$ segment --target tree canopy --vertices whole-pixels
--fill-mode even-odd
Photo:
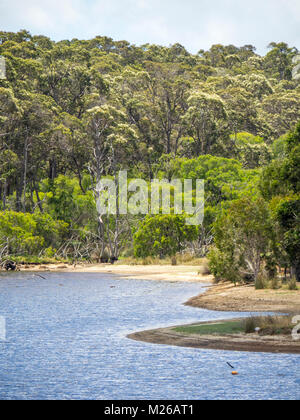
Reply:
[[[167,47],[149,44],[139,46],[100,35],[88,41],[75,39],[55,42],[45,36],[34,36],[24,29],[18,32],[0,32],[0,54],[6,61],[6,78],[0,78],[0,256],[29,254],[55,255],[59,258],[114,259],[126,254],[167,256],[188,248],[204,257],[214,245],[213,263],[219,274],[220,261],[232,268],[241,263],[236,273],[258,276],[257,270],[263,269],[271,252],[278,264],[288,265],[298,274],[299,236],[299,148],[300,82],[295,70],[299,57],[297,49],[284,43],[271,43],[265,56],[258,55],[254,46],[213,45],[208,51],[200,50],[198,54],[190,54],[180,43]],[[97,195],[96,186],[104,176],[117,181],[118,170],[127,170],[129,179],[140,178],[150,184],[151,179],[205,179],[205,223],[196,232],[183,228],[179,217],[162,215],[153,218],[142,215],[124,215],[117,206],[117,215],[98,217],[95,202]],[[244,212],[252,217],[248,228]],[[239,249],[231,249],[232,243],[239,244]],[[250,247],[246,253],[245,244]]]

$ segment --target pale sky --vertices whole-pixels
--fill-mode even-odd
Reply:
[[[115,40],[126,40],[134,44],[154,43],[167,46],[178,42],[186,47],[190,52],[195,53],[202,49],[209,49],[211,45],[219,43],[240,46],[247,44],[255,45],[259,53],[264,54],[269,43],[283,41],[300,49],[300,0],[147,0],[0,0],[0,30],[9,31],[17,31],[21,29],[28,29],[33,35],[44,34],[57,41],[63,39],[90,39],[97,35],[103,35],[111,37]]]

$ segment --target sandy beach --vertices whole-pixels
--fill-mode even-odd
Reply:
[[[51,264],[47,265],[33,265],[21,266],[21,271],[50,272],[72,272],[113,274],[124,278],[159,281],[178,282],[186,282],[211,283],[213,280],[213,276],[203,276],[198,274],[200,267],[196,266],[178,265],[179,266],[163,265],[148,265],[144,266],[140,265],[128,265],[92,264],[72,265],[56,264]]]
[[[192,298],[185,304],[190,306],[219,311],[232,312],[277,312],[285,314],[291,314],[300,315],[300,290],[296,291],[291,291],[287,289],[271,290],[273,289],[255,290],[254,285],[249,285],[235,286],[231,283],[220,283],[212,286],[204,293],[198,296]]]
[[[290,291],[286,289],[273,290],[269,289],[257,290],[251,285],[234,286],[232,283],[227,283],[213,284],[214,277],[211,275],[200,275],[201,266],[178,265],[179,266],[163,265],[136,265],[84,264],[78,265],[50,264],[48,265],[33,265],[21,266],[21,271],[46,272],[72,272],[113,274],[128,279],[135,279],[174,282],[194,282],[206,284],[207,288],[206,292],[190,299],[186,304],[190,306],[219,311],[250,312],[278,312],[292,314],[300,314],[300,290],[296,291]]]
[[[147,266],[133,265],[110,265],[90,264],[78,265],[51,264],[47,265],[30,265],[21,267],[21,271],[31,271],[39,273],[54,272],[100,273],[116,275],[122,278],[174,282],[195,282],[207,285],[207,291],[182,304],[194,307],[226,312],[279,312],[285,314],[300,314],[300,291],[290,291],[286,289],[274,290],[257,290],[251,285],[235,286],[230,283],[213,284],[214,276],[198,274],[202,266],[191,266],[151,265]],[[261,337],[255,334],[219,335],[194,335],[175,332],[174,327],[139,332],[129,335],[128,338],[139,341],[157,344],[172,345],[184,347],[203,348],[221,350],[284,353],[291,353],[300,354],[300,341],[293,341],[291,336]]]

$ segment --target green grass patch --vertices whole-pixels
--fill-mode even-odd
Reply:
[[[244,327],[242,321],[230,321],[226,322],[213,324],[206,324],[190,326],[177,327],[173,330],[179,333],[192,334],[206,335],[215,334],[227,334],[244,333]]]
[[[186,334],[213,335],[244,334],[255,334],[257,327],[259,335],[263,336],[276,335],[291,335],[293,327],[291,316],[262,316],[260,317],[254,317],[246,318],[243,320],[234,320],[212,323],[214,324],[205,324],[185,326],[177,327],[173,329],[176,332]]]

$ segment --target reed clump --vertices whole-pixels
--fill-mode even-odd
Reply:
[[[248,334],[258,332],[258,334],[262,336],[271,335],[290,335],[292,332],[294,326],[292,322],[292,316],[265,316],[263,317],[251,317],[246,319],[243,323],[245,333]]]

